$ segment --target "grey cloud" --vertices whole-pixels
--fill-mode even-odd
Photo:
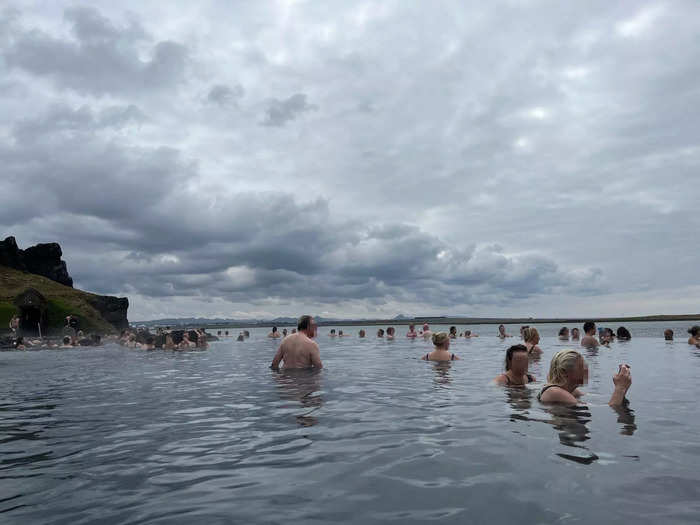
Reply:
[[[272,99],[269,104],[266,110],[266,116],[263,122],[264,126],[274,126],[278,127],[283,126],[288,122],[294,119],[302,113],[317,109],[317,106],[308,104],[306,94],[301,93],[297,93],[285,99]]]
[[[10,44],[5,48],[2,55],[9,67],[19,69],[31,74],[52,78],[59,86],[73,89],[78,92],[100,95],[108,93],[136,93],[149,89],[158,90],[174,86],[183,81],[187,59],[187,49],[179,43],[168,41],[157,42],[150,50],[151,57],[145,61],[141,59],[137,44],[148,37],[139,26],[132,22],[129,26],[117,28],[92,8],[67,9],[65,17],[72,27],[76,40],[68,40],[53,36],[37,29],[25,30],[13,25]]]
[[[236,85],[232,87],[224,84],[219,84],[212,86],[207,95],[207,101],[214,104],[221,106],[236,105],[238,100],[244,95],[244,90],[242,86]]]

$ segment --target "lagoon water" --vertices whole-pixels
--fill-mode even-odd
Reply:
[[[405,327],[398,327],[396,342],[375,339],[376,328],[367,327],[369,338],[357,339],[358,327],[340,327],[355,337],[331,340],[323,327],[318,338],[325,367],[321,372],[275,372],[267,368],[279,342],[265,339],[263,330],[255,330],[247,342],[225,339],[204,352],[148,352],[109,345],[101,348],[0,352],[0,522],[9,523],[450,523],[697,523],[700,519],[700,420],[697,416],[700,378],[700,350],[685,343],[687,323],[630,323],[633,340],[584,354],[590,366],[590,383],[584,387],[586,409],[547,408],[535,400],[554,352],[569,345],[554,338],[557,327],[540,325],[544,355],[529,368],[539,381],[527,389],[505,389],[488,384],[502,369],[504,349],[519,339],[497,340],[494,326],[470,326],[481,338],[454,341],[451,349],[462,361],[438,364],[418,360],[431,348],[426,342],[405,340]],[[629,408],[616,411],[607,406],[614,371],[620,362],[630,363],[633,377]],[[660,332],[670,325],[678,336],[674,343],[664,342]]]

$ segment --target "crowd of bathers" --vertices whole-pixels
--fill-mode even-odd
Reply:
[[[538,399],[545,403],[555,403],[574,404],[584,393],[578,388],[588,381],[588,368],[582,354],[574,349],[559,350],[552,358],[546,382],[538,394]],[[313,339],[317,336],[317,326],[311,316],[302,316],[297,326],[298,331],[283,338],[279,348],[270,367],[277,370],[282,362],[286,368],[323,368],[319,347]],[[538,359],[544,351],[539,347],[540,337],[536,327],[525,325],[520,327],[521,344],[512,345],[505,351],[504,372],[494,379],[494,383],[510,387],[523,386],[537,381],[535,377],[527,371],[530,359]],[[469,330],[459,333],[455,326],[450,327],[449,332],[432,332],[428,324],[424,324],[421,331],[415,331],[415,325],[410,324],[406,336],[410,339],[423,338],[432,340],[433,349],[420,357],[423,361],[447,362],[461,359],[454,353],[450,352],[450,341],[460,338],[479,337]],[[609,346],[612,341],[630,341],[632,336],[627,327],[621,326],[615,331],[610,328],[597,328],[594,322],[588,321],[583,324],[583,337],[577,328],[562,327],[558,333],[558,340],[580,342],[580,346],[590,349],[600,346]],[[627,403],[626,394],[632,383],[631,371],[628,364],[620,363],[612,378],[614,389],[609,402],[610,406],[616,407]],[[688,343],[700,348],[700,326],[693,326],[688,330],[689,336]],[[376,338],[395,339],[395,328],[378,329]],[[504,325],[499,325],[497,337],[503,340],[514,336],[507,333]],[[331,338],[349,336],[334,328],[326,334]],[[665,340],[673,340],[673,331],[667,328],[663,334]],[[358,338],[366,338],[365,329],[359,329]],[[276,326],[268,336],[272,338],[277,331]]]

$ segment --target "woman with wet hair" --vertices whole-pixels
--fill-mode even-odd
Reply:
[[[435,349],[422,357],[422,360],[431,361],[450,361],[459,360],[459,357],[454,354],[449,352],[450,338],[448,334],[444,332],[441,332],[432,334],[432,341]]]
[[[377,332],[377,337],[380,338],[384,338],[384,330],[381,328],[379,328]]]
[[[522,386],[528,383],[534,382],[536,380],[534,376],[528,373],[528,367],[529,361],[528,354],[528,350],[525,345],[519,344],[511,346],[506,352],[505,361],[505,373],[501,374],[494,379],[495,383],[506,386]]]
[[[689,332],[690,336],[688,340],[688,344],[695,345],[700,345],[700,326],[695,325],[689,329],[688,330],[688,334]]]
[[[576,327],[575,327],[571,329],[571,340],[573,340],[578,341],[580,338],[580,332],[578,328]]]
[[[618,341],[627,341],[631,340],[631,335],[629,331],[626,327],[622,326],[620,326],[617,330],[617,337]]]
[[[539,357],[543,353],[542,349],[538,345],[540,339],[539,334],[536,328],[532,327],[528,327],[523,330],[524,345],[527,349],[529,357]]]
[[[395,339],[395,331],[394,327],[388,327],[386,330],[386,338],[391,340]]]
[[[569,339],[569,331],[568,327],[562,327],[559,331],[558,336],[559,334],[559,340],[566,341],[570,340]]]
[[[456,339],[457,337],[457,329],[455,326],[451,326],[449,330],[449,335],[450,339]]]
[[[582,355],[577,351],[569,349],[558,352],[553,356],[547,378],[547,382],[538,395],[538,400],[544,403],[555,403],[572,405],[577,403],[577,398],[584,394],[578,388],[587,380],[588,370]],[[620,364],[617,373],[613,376],[614,390],[608,404],[613,407],[620,406],[626,403],[625,395],[632,383],[629,365]]]

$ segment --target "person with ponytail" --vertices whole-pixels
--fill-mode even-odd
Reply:
[[[494,379],[494,383],[505,386],[522,386],[528,383],[534,382],[536,380],[534,376],[528,373],[528,366],[529,362],[528,355],[528,350],[525,345],[519,344],[511,346],[506,352],[505,363],[505,373],[501,374]]]
[[[546,384],[538,395],[538,400],[545,403],[577,404],[577,399],[583,393],[577,388],[585,383],[588,370],[582,355],[578,351],[568,349],[556,353],[552,358]],[[625,396],[632,382],[629,365],[620,364],[617,372],[613,377],[614,390],[608,404],[613,407],[621,406],[627,402]]]
[[[450,337],[446,332],[432,333],[432,340],[434,347],[433,351],[423,356],[421,360],[432,361],[449,361],[460,360],[454,353],[449,353]]]
[[[543,352],[541,348],[538,345],[540,339],[539,334],[536,328],[532,327],[526,327],[523,331],[523,339],[529,355],[531,357],[540,357]]]

